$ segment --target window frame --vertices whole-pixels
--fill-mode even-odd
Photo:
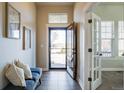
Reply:
[[[110,56],[104,56],[102,55],[102,57],[106,58],[110,58],[114,56],[113,53],[113,45],[114,41],[113,43],[114,37],[114,28],[115,30],[114,26],[115,28],[114,24],[115,22],[111,20],[107,20],[107,21],[104,20],[104,21],[102,19],[101,24],[101,31],[100,32],[101,36],[100,34],[101,38],[100,36],[101,48],[101,52],[102,54],[105,53],[109,53],[107,52],[102,51],[102,40],[110,40],[111,44],[110,48],[111,47],[110,51],[111,49],[110,53],[111,52]],[[103,33],[108,34],[106,33],[111,33],[111,38],[102,38],[102,27],[104,27],[105,30],[106,28],[107,27],[111,27],[111,32],[105,32],[107,31],[103,32]],[[111,22],[111,26],[106,26],[102,26],[102,22],[106,22]]]
[[[48,23],[51,24],[58,24],[56,23],[63,24],[67,24],[68,22],[68,13],[48,13]],[[57,21],[59,22],[55,21],[57,22],[52,22],[50,19],[50,15],[57,15],[55,16],[59,15],[57,16],[62,15],[66,15],[66,21],[65,22],[61,22],[61,20]],[[61,19],[61,18],[60,17],[60,19]],[[50,23],[50,21],[51,21],[51,22]]]
[[[117,37],[118,41],[118,57],[124,57],[122,56],[123,54],[120,55],[119,53],[121,52],[119,51],[124,51],[124,48],[123,50],[119,50],[119,40],[123,40],[124,43],[124,37],[119,37],[119,34],[122,33],[124,34],[124,30],[123,32],[124,28],[124,22],[123,20],[119,20],[118,23],[118,39]],[[121,25],[122,26],[119,26],[119,22],[123,22]],[[121,32],[120,30],[121,28]],[[119,29],[119,27],[120,27],[120,28]],[[123,52],[123,53],[124,53],[124,52]]]

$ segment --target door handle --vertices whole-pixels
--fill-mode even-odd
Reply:
[[[76,54],[76,51],[73,51],[73,54]]]
[[[74,49],[72,49],[72,53],[75,54],[76,54],[76,50]]]
[[[96,53],[96,55],[101,56],[102,56],[102,53]]]
[[[99,56],[102,56],[102,53],[100,53]]]

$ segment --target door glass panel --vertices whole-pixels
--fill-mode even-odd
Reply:
[[[95,32],[97,27],[96,24],[97,26],[96,21],[98,20],[94,19],[94,30]]]
[[[99,71],[97,71],[97,78],[99,78]]]
[[[100,38],[99,33],[99,20],[95,19],[94,20],[94,54],[96,55],[99,51],[99,36]]]
[[[67,33],[67,60],[69,60],[69,63],[68,64],[73,71],[73,65],[71,65],[72,63],[71,61],[73,57],[72,51],[73,53],[73,45],[72,47],[73,44],[72,39],[73,41],[72,37],[73,35],[71,30],[68,30]]]
[[[94,82],[96,79],[96,71],[94,69]]]
[[[96,66],[96,58],[94,58],[94,69]]]
[[[50,40],[51,40],[50,43],[50,52],[51,50],[50,54],[51,52],[50,57],[50,64],[51,68],[66,68],[66,39],[65,41],[66,37],[66,30],[64,29],[54,29],[50,30],[51,35],[50,33],[50,36],[51,37]]]
[[[97,59],[97,66],[99,66],[99,59]]]
[[[67,33],[67,59],[68,63],[67,61],[67,66],[69,66],[69,67],[73,72],[74,67],[73,69],[73,60],[74,62],[73,57],[73,31],[72,30],[68,30]]]

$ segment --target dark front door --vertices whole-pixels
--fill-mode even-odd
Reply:
[[[77,67],[77,50],[76,37],[77,39],[76,34],[77,36],[76,31],[76,25],[77,24],[74,23],[70,24],[67,28],[67,37],[66,41],[67,45],[67,58],[66,56],[67,64],[67,71],[72,77],[73,78],[75,79],[76,78],[76,74],[77,70],[76,71]]]

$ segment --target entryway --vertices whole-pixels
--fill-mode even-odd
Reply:
[[[53,28],[49,28],[49,68],[66,68],[66,28],[62,28],[54,27]]]
[[[66,27],[50,27],[49,30],[49,68],[52,69],[64,69],[62,68],[66,69],[70,76],[74,79],[76,79],[77,67],[77,36],[76,25],[78,25],[74,22],[72,23]]]

